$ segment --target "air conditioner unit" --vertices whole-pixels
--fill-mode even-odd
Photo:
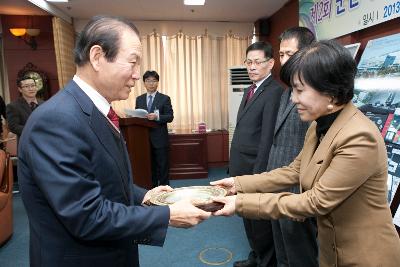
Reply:
[[[237,115],[238,111],[243,95],[244,89],[249,87],[253,82],[249,78],[246,67],[242,66],[238,66],[229,68],[228,81],[228,98],[229,120],[229,149],[231,144],[236,124]]]

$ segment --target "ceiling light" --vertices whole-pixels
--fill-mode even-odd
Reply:
[[[184,0],[184,5],[203,5],[205,4],[205,0]]]
[[[70,0],[45,0],[48,2],[65,2],[65,3],[69,1]]]

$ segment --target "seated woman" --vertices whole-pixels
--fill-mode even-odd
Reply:
[[[276,219],[284,217],[300,221],[308,217],[317,217],[318,230],[320,266],[353,266],[374,267],[378,266],[393,267],[400,266],[400,239],[394,227],[390,210],[387,201],[387,156],[384,141],[376,126],[351,103],[353,93],[356,68],[354,60],[346,49],[334,41],[320,41],[298,52],[290,58],[281,70],[281,79],[293,87],[292,101],[296,104],[302,121],[313,121],[306,135],[303,149],[294,161],[288,166],[260,174],[241,176],[219,180],[211,184],[227,186],[231,193],[236,195],[214,199],[225,204],[224,208],[213,214],[227,216],[236,213],[244,217],[254,219]],[[299,183],[302,190],[300,194],[286,193],[271,193],[290,187]]]

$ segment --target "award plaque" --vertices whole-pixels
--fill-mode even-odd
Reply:
[[[226,195],[227,191],[223,188],[215,186],[192,186],[186,187],[177,188],[172,191],[168,192],[163,192],[156,194],[151,197],[150,202],[154,205],[169,205],[173,204],[178,201],[185,199],[190,199],[193,205],[197,207],[206,211],[215,211],[220,209],[225,205],[222,203],[213,202],[212,199],[214,197],[222,197]]]

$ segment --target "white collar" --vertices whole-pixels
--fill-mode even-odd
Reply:
[[[255,83],[256,85],[257,86],[255,90],[257,90],[262,83],[271,76],[271,73],[268,75],[263,79]]]
[[[157,90],[151,94],[147,93],[145,94],[147,94],[147,98],[151,95],[153,98],[153,100],[158,91]]]
[[[103,114],[106,118],[111,106],[105,98],[95,89],[76,75],[74,75],[73,79],[78,85],[92,101],[94,104],[102,114]]]
[[[98,110],[101,112],[114,128],[116,131],[120,132],[120,131],[112,122],[107,116],[109,112],[111,106],[105,98],[95,89],[76,75],[74,75],[73,79],[82,90],[92,101]]]

